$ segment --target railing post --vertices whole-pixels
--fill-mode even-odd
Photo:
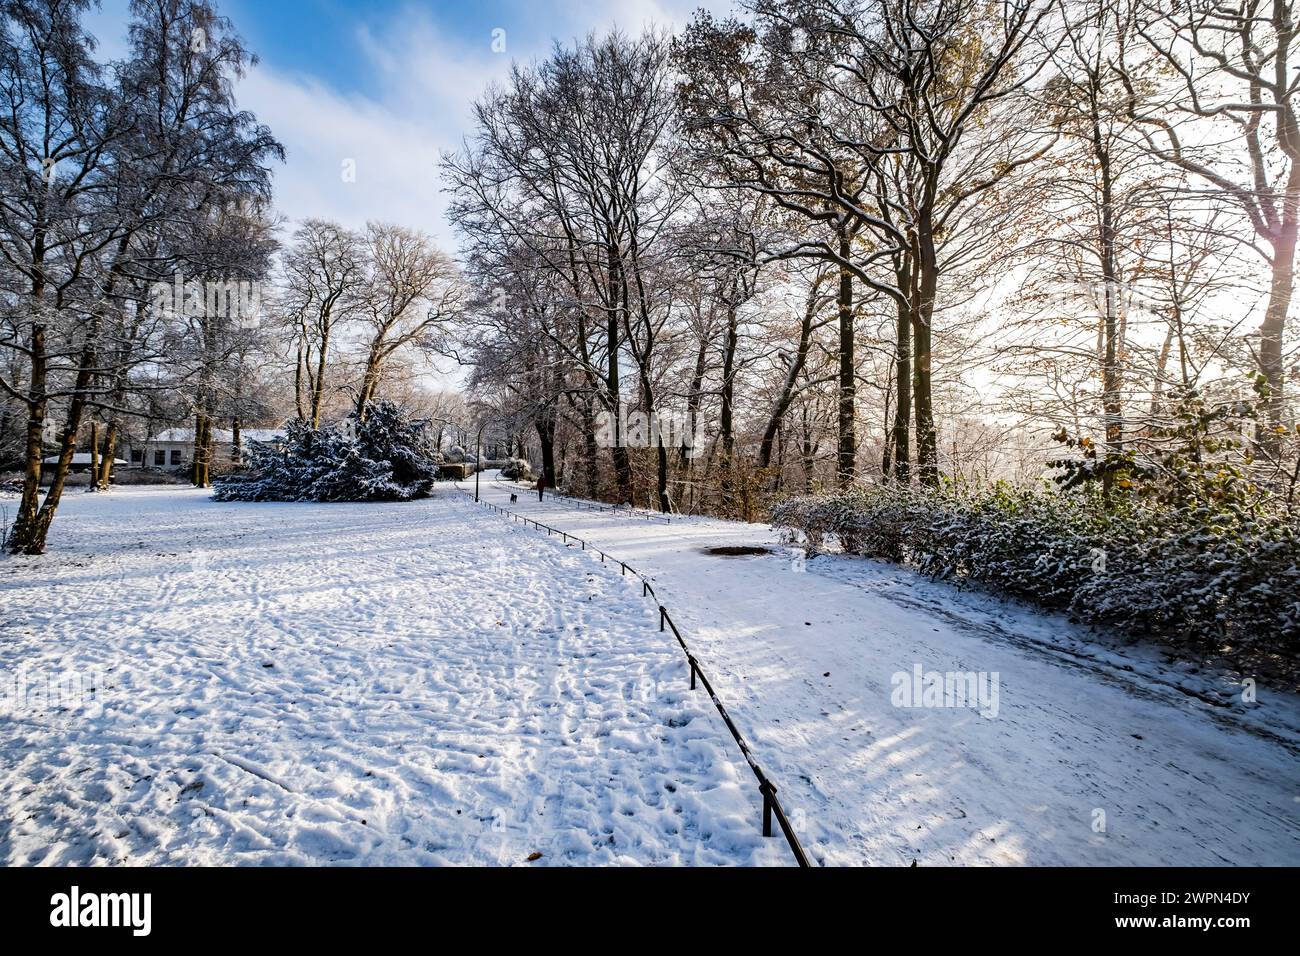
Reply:
[[[772,800],[776,788],[769,781],[765,780],[760,785],[760,790],[763,795],[763,837],[772,837]]]
[[[665,608],[661,605],[659,609],[660,613],[660,625],[659,629],[661,633],[665,631],[665,619],[666,613]]]
[[[692,658],[689,660],[690,664],[690,687],[693,691],[696,687],[696,667],[694,659]]]

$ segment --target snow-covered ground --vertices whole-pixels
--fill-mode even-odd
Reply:
[[[784,840],[761,838],[754,782],[704,694],[689,691],[685,663],[635,582],[575,548],[497,516],[447,487],[433,501],[391,505],[219,504],[192,490],[135,488],[67,497],[45,558],[0,558],[0,861],[7,863],[526,863],[696,863],[789,864]],[[1241,701],[1241,686],[1138,648],[1107,646],[1060,618],[925,580],[904,569],[836,556],[797,562],[768,527],[700,519],[658,520],[579,508],[484,479],[483,497],[584,537],[650,576],[774,781],[810,856],[821,864],[1300,864],[1300,706],[1292,695],[1260,685],[1256,704]],[[922,671],[982,673],[998,680],[995,717],[969,707],[899,707],[894,676]],[[755,557],[719,557],[706,550],[731,544],[771,549]]]
[[[121,488],[108,495],[69,494],[60,510],[46,557],[0,559],[0,857],[4,864],[433,864],[788,864],[785,842],[759,835],[761,804],[751,777],[707,698],[689,690],[686,664],[634,582],[580,553],[490,515],[447,487],[433,501],[390,505],[220,504],[188,489]]]
[[[1242,686],[1226,678],[1170,663],[1153,650],[1103,644],[1063,618],[954,588],[875,562],[826,555],[801,563],[766,526],[676,517],[669,523],[584,509],[524,492],[514,485],[483,481],[483,497],[589,540],[650,577],[773,779],[811,857],[826,864],[1240,865],[1300,863],[1300,704],[1288,691],[1258,685],[1256,703],[1242,701]],[[974,673],[998,677],[997,716],[985,717],[970,707],[896,707],[894,676],[922,671]],[[748,544],[772,549],[759,557],[718,557],[706,548]]]

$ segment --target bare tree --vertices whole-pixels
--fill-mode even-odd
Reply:
[[[1189,3],[1178,0],[1140,0],[1136,30],[1142,40],[1117,52],[1116,61],[1126,82],[1131,114],[1150,152],[1230,199],[1250,222],[1270,271],[1267,303],[1259,333],[1257,365],[1267,384],[1263,418],[1255,442],[1260,455],[1279,465],[1285,408],[1284,336],[1293,292],[1297,238],[1300,227],[1300,123],[1295,105],[1300,79],[1292,58],[1297,27],[1293,0],[1243,0],[1233,3]]]
[[[455,264],[422,233],[392,224],[372,222],[367,225],[365,236],[365,275],[358,296],[358,311],[364,321],[365,333],[363,368],[356,406],[358,417],[364,418],[366,406],[375,396],[386,362],[395,352],[413,346],[431,354],[463,307],[464,293]]]
[[[839,141],[838,129],[864,140],[864,110],[838,111],[827,77],[833,67],[808,44],[809,30],[789,28],[788,16],[800,16],[789,6],[763,5],[756,8],[762,31],[734,20],[719,22],[702,10],[676,45],[676,62],[684,77],[677,94],[697,152],[708,157],[720,174],[719,186],[749,190],[767,198],[784,213],[784,229],[768,230],[762,253],[765,261],[810,258],[832,263],[839,268],[837,303],[839,320],[838,475],[841,485],[851,482],[856,472],[856,370],[853,278],[866,281],[866,261],[854,245],[861,232],[868,179],[857,156]]]
[[[528,247],[564,284],[567,300],[577,311],[573,337],[563,346],[593,386],[586,392],[618,424],[623,397],[622,359],[629,354],[636,364],[642,401],[654,402],[655,359],[666,302],[651,276],[663,263],[662,245],[680,197],[665,176],[675,115],[668,85],[668,45],[654,33],[632,39],[616,33],[600,39],[593,36],[571,48],[558,47],[549,59],[531,68],[515,67],[506,87],[492,90],[475,106],[476,134],[462,152],[444,158],[443,169],[454,197],[451,218],[466,235],[503,235]],[[634,500],[631,464],[625,437],[616,423],[610,453],[620,499]],[[660,507],[667,507],[663,485],[666,454],[660,453]]]
[[[5,3],[0,54],[4,103],[0,132],[5,197],[14,197],[0,211],[0,251],[24,282],[29,305],[25,332],[12,343],[27,357],[28,436],[24,490],[9,547],[40,554],[69,472],[84,414],[122,383],[103,368],[105,332],[151,233],[229,196],[266,193],[266,160],[280,152],[279,146],[251,115],[234,109],[230,82],[250,60],[230,25],[199,0],[133,0],[129,58],[116,68],[116,85],[108,85],[90,57],[91,42],[79,25],[86,3],[44,0],[38,3]],[[51,401],[67,401],[51,485],[43,501],[38,501],[44,435]]]
[[[754,4],[757,28],[699,17],[679,60],[688,76],[682,95],[695,127],[710,131],[734,182],[770,196],[782,207],[824,228],[796,232],[786,246],[769,251],[774,258],[820,257],[840,267],[841,482],[852,478],[855,363],[852,349],[853,279],[895,302],[900,312],[897,357],[900,402],[910,392],[917,422],[917,451],[922,480],[937,481],[938,455],[932,396],[933,330],[941,278],[954,264],[945,260],[944,246],[978,199],[1042,156],[1046,145],[1034,132],[1009,122],[994,135],[976,136],[973,129],[990,126],[1036,72],[1021,65],[1022,49],[1052,6],[1052,0],[1015,0],[994,13],[976,3],[920,0],[761,0]],[[905,418],[895,428],[896,461],[906,460]],[[970,261],[981,246],[968,238],[954,255]]]
[[[91,53],[92,43],[79,22],[89,3],[49,2],[6,2],[0,8],[4,23],[0,33],[0,155],[3,159],[0,216],[0,251],[5,259],[7,286],[22,302],[3,344],[25,357],[26,389],[20,392],[15,381],[4,381],[5,390],[24,403],[27,412],[24,486],[9,546],[15,552],[40,553],[59,496],[52,489],[42,510],[39,494],[44,444],[51,401],[66,397],[69,377],[76,374],[86,312],[86,287],[97,264],[96,254],[117,240],[121,226],[102,214],[102,195],[109,187],[110,146],[124,135],[116,104]],[[75,442],[75,435],[64,437],[64,445]]]
[[[295,400],[298,417],[315,428],[319,426],[331,351],[339,326],[356,317],[367,268],[366,251],[361,237],[336,223],[308,218],[294,233],[282,261],[283,285],[279,306],[284,317],[295,328]]]

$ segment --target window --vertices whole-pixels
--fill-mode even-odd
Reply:
[[[182,464],[182,452],[178,449],[172,449],[170,454],[171,456],[171,465],[176,466]]]
[[[154,453],[154,465],[160,467],[166,464],[165,452],[162,450],[156,450]]]
[[[142,449],[132,449],[131,454],[131,459],[133,464],[143,464],[144,457],[144,453]]]

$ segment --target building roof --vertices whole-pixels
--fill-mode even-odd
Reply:
[[[162,443],[173,443],[192,444],[194,440],[194,428],[169,428],[150,438],[144,440],[139,444]],[[269,441],[282,436],[282,430],[277,428],[251,428],[241,430],[241,444],[247,441]],[[233,442],[233,435],[230,430],[213,428],[214,441],[219,444]]]

